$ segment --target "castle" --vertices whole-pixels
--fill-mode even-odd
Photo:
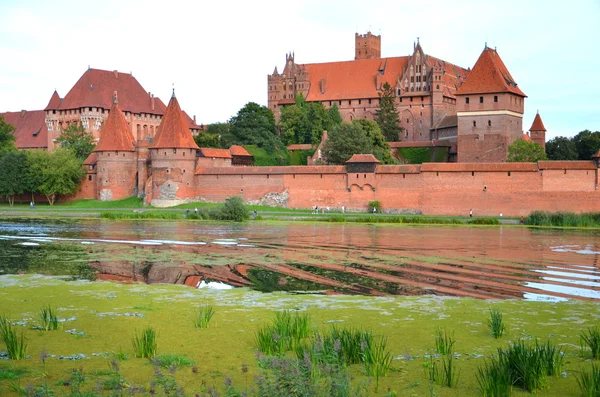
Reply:
[[[344,121],[351,121],[355,119],[373,119],[379,104],[379,94],[385,82],[394,88],[398,113],[404,132],[395,146],[399,147],[406,143],[422,143],[425,147],[434,140],[450,147],[451,158],[461,162],[497,162],[506,160],[508,146],[517,139],[524,138],[522,120],[526,95],[522,92],[501,59],[497,51],[486,46],[472,70],[464,68],[426,54],[419,41],[415,42],[412,56],[381,58],[381,37],[369,33],[363,35],[355,33],[355,59],[351,61],[314,64],[296,64],[294,53],[286,54],[286,62],[282,74],[276,69],[268,78],[268,105],[278,119],[282,108],[295,103],[296,95],[302,94],[307,102],[321,102],[325,108],[337,106]],[[545,130],[540,130],[541,119],[539,123],[534,122],[527,138],[545,147]]]

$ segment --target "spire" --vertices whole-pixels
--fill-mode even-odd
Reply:
[[[60,107],[61,101],[61,99],[58,94],[56,90],[55,90],[51,97],[51,98],[45,110],[56,110]]]
[[[540,114],[539,116],[539,111],[538,111],[531,126],[530,131],[547,131],[543,123]]]
[[[102,125],[99,133],[100,139],[93,152],[108,151],[135,151],[134,137],[120,108],[117,102],[116,90],[113,97],[113,103],[108,116]]]
[[[173,90],[173,95],[169,103],[158,128],[158,132],[154,138],[153,148],[182,148],[199,149],[190,132],[188,123],[184,116]]]

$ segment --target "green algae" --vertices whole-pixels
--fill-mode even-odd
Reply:
[[[379,380],[379,394],[371,384],[372,395],[384,395],[388,389],[397,391],[399,396],[429,395],[429,386],[423,370],[426,354],[433,349],[435,330],[440,326],[456,335],[455,352],[459,355],[455,363],[461,374],[457,387],[452,389],[435,386],[436,395],[461,396],[477,394],[476,368],[499,347],[506,347],[509,340],[532,339],[550,340],[564,350],[566,377],[550,378],[548,388],[543,391],[544,396],[573,395],[578,388],[574,373],[590,364],[579,356],[579,333],[599,322],[600,309],[597,303],[571,300],[566,302],[494,301],[429,296],[423,297],[388,297],[296,295],[280,292],[266,294],[246,289],[221,291],[197,290],[177,285],[126,285],[103,282],[70,281],[63,278],[28,275],[0,276],[0,311],[16,322],[28,324],[23,328],[29,341],[29,358],[18,362],[0,361],[0,371],[16,370],[21,378],[16,380],[21,386],[46,384],[53,385],[69,376],[73,368],[81,368],[92,379],[94,371],[106,370],[112,357],[119,352],[134,357],[130,341],[135,331],[151,325],[158,331],[158,354],[181,356],[196,362],[193,368],[183,367],[174,375],[188,393],[199,390],[202,382],[220,387],[224,376],[231,376],[240,390],[249,386],[257,369],[252,337],[259,328],[270,321],[275,311],[286,309],[308,312],[319,329],[325,331],[332,326],[364,328],[386,337],[394,358],[392,366],[395,370]],[[71,320],[64,323],[64,331],[75,329],[86,337],[80,337],[68,332],[44,333],[30,329],[39,307],[47,304],[56,307],[60,318]],[[131,384],[147,386],[154,375],[148,360],[131,358],[120,362],[120,372]],[[493,340],[485,323],[491,308],[503,311],[508,330],[501,340]],[[203,304],[214,305],[216,312],[209,329],[196,329],[190,321],[190,314]],[[351,366],[350,371],[357,381],[367,380],[359,366]],[[2,395],[11,395],[10,380],[0,380]],[[86,355],[81,361],[59,360],[58,356],[75,357],[80,354]],[[51,386],[61,394],[67,394],[64,386]],[[515,396],[527,396],[524,392],[516,391]],[[245,364],[250,369],[247,374],[242,369]]]

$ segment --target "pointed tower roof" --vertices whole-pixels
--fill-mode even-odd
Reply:
[[[486,46],[463,85],[458,90],[457,95],[496,93],[500,93],[509,92],[523,97],[527,97],[520,89],[495,49],[488,48],[486,44]]]
[[[100,139],[93,152],[106,151],[135,151],[135,140],[124,116],[118,104],[116,92],[115,92],[112,106],[109,113],[100,130]]]
[[[199,149],[193,138],[188,125],[184,117],[179,104],[173,91],[173,95],[168,105],[164,115],[158,128],[158,132],[154,139],[153,148],[184,148]]]
[[[54,110],[58,109],[61,103],[61,99],[56,90],[55,90],[51,97],[51,98],[47,106],[44,110]]]
[[[535,117],[532,125],[530,129],[530,131],[547,131],[542,121],[541,117],[538,112]]]

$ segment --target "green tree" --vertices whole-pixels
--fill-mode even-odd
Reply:
[[[1,115],[0,118],[0,157],[7,153],[12,151],[16,151],[15,143],[16,139],[14,135],[15,127],[7,123]]]
[[[575,145],[577,149],[578,155],[578,160],[590,160],[593,155],[600,149],[600,131],[592,132],[589,130],[585,130],[578,133],[573,139]]]
[[[548,159],[553,160],[578,160],[578,155],[577,148],[574,141],[571,138],[559,136],[552,139],[545,144],[545,148]]]
[[[533,142],[522,139],[518,139],[512,144],[508,148],[508,162],[536,162],[540,160],[546,160],[547,158],[546,154],[543,148],[539,145]]]
[[[353,154],[372,154],[374,151],[372,140],[367,135],[359,123],[344,123],[329,133],[328,139],[325,143],[323,149],[324,156],[329,164],[345,164]]]
[[[396,107],[394,90],[386,81],[378,94],[380,99],[378,108],[375,115],[375,120],[380,127],[387,141],[398,141],[403,129],[401,126],[400,121]]]
[[[323,131],[327,129],[331,125],[329,115],[322,103],[318,102],[311,102],[305,105],[306,117],[306,122],[303,141],[298,143],[312,144],[316,145],[320,143],[322,137]]]
[[[279,149],[283,146],[279,138],[275,133],[275,120],[272,111],[264,106],[259,105],[253,102],[249,102],[234,116],[230,120],[231,127],[230,128],[231,144],[242,145],[256,145],[263,148],[271,153]]]
[[[64,129],[56,141],[62,148],[72,151],[78,159],[84,161],[94,149],[96,142],[92,134],[86,131],[84,127],[81,124],[77,123],[70,125]]]
[[[294,143],[298,143],[304,140],[303,131],[307,124],[306,117],[306,113],[299,105],[285,106],[281,111],[280,124],[279,126],[281,130],[281,139],[286,146]]]
[[[390,148],[378,124],[374,120],[360,119],[352,120],[352,124],[360,125],[363,130],[372,143],[374,156],[384,164],[395,164],[399,162],[392,156]]]
[[[34,175],[38,176],[41,183],[38,187],[38,191],[46,196],[50,205],[53,205],[58,196],[72,194],[76,192],[82,179],[85,174],[81,160],[77,158],[73,152],[62,148],[59,148],[50,153],[41,151],[33,158],[30,157],[30,172]]]
[[[35,203],[35,194],[40,192],[39,188],[44,181],[44,175],[43,170],[48,167],[50,163],[49,160],[50,155],[47,151],[41,150],[31,150],[24,152],[27,157],[27,172],[25,176],[25,192],[31,193],[31,201]]]
[[[334,131],[332,130],[342,124],[342,118],[338,107],[335,103],[329,108],[328,113],[329,119],[329,123],[327,127],[327,131]]]
[[[0,195],[6,197],[11,207],[14,205],[14,196],[23,194],[25,191],[25,181],[27,173],[27,158],[24,152],[9,152],[0,159]]]
[[[194,136],[194,140],[199,147],[204,148],[220,148],[220,140],[218,134],[210,134],[206,132],[201,131],[198,135]]]

